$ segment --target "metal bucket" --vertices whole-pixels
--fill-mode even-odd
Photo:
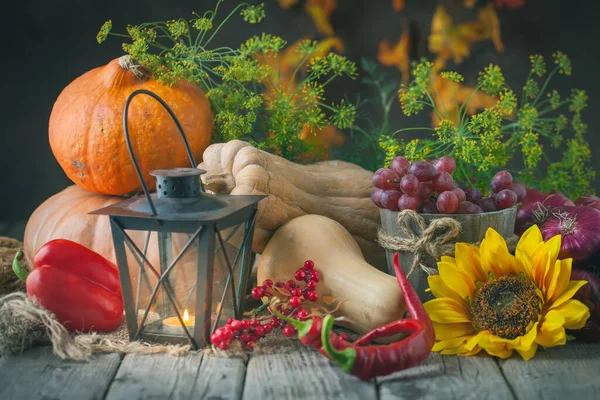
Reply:
[[[511,237],[514,233],[517,207],[513,207],[504,210],[479,214],[458,214],[452,215],[420,213],[427,225],[434,219],[449,218],[459,221],[461,225],[461,233],[452,241],[474,243],[479,242],[483,239],[488,228],[492,228],[505,238]],[[399,212],[386,209],[380,209],[382,231],[387,235],[405,238],[407,237],[398,226],[397,220]],[[428,288],[427,273],[419,267],[409,276],[409,280],[419,295],[423,302],[433,298],[431,293],[424,291]],[[414,258],[414,253],[399,251],[399,259],[401,267],[405,274],[409,274]],[[394,251],[386,250],[388,273],[395,276],[393,263]],[[423,265],[431,268],[437,268],[437,261],[431,255],[422,255]],[[412,230],[418,232],[418,227],[413,220],[409,220],[409,225]]]

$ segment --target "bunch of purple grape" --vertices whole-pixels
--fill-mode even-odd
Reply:
[[[439,214],[475,214],[496,211],[512,207],[518,202],[522,201],[526,193],[526,189],[524,185],[518,182],[513,182],[512,175],[507,171],[499,171],[490,182],[491,192],[486,198],[481,191],[471,187],[461,187],[454,181],[452,174],[456,167],[455,160],[449,156],[444,156],[432,162],[426,161],[419,161],[411,162],[403,157],[397,157],[392,160],[389,168],[381,168],[375,172],[372,180],[375,187],[371,196],[373,203],[379,207],[395,211],[409,209],[424,213]]]

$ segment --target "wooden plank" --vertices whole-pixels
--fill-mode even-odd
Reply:
[[[65,361],[52,354],[52,348],[47,346],[33,348],[17,356],[5,357],[0,360],[0,399],[59,399],[63,400],[74,399],[82,400],[93,399],[103,399],[112,379],[115,375],[121,361],[122,356],[116,353],[95,355],[92,360],[85,362]]]
[[[437,353],[432,353],[428,360],[419,366],[392,374],[386,377],[378,378],[379,395],[381,400],[402,399],[458,399],[462,400],[471,399],[513,399],[514,397],[494,358],[485,355],[468,357],[442,356]]]
[[[600,344],[570,343],[566,345],[548,349],[539,349],[535,356],[527,362],[516,356],[506,360],[500,360],[499,364],[503,373],[519,399],[562,399],[566,398],[577,399],[600,399],[600,381],[598,376],[600,369]]]
[[[107,399],[186,399],[197,398],[195,391],[195,386],[202,359],[202,353],[193,352],[181,357],[164,354],[142,355],[134,354],[129,354],[125,356],[107,394]]]
[[[258,399],[333,399],[337,398],[350,399],[377,399],[376,387],[373,382],[364,382],[350,375],[346,374],[336,366],[332,365],[328,359],[312,349],[300,348],[300,350],[282,354],[260,355],[251,357],[247,366],[246,377],[243,394],[243,399],[253,400]]]
[[[22,241],[23,241],[24,237],[24,234],[27,221],[19,221],[12,223],[10,227],[7,231],[3,236],[5,236],[16,239]]]
[[[199,373],[196,381],[193,398],[198,399],[241,399],[246,371],[246,367],[242,359],[238,358],[218,358],[204,355],[200,367]]]

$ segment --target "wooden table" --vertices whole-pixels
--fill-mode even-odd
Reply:
[[[516,356],[507,360],[499,360],[484,355],[472,357],[441,356],[435,353],[421,366],[366,383],[345,374],[321,355],[298,344],[293,352],[279,354],[250,356],[247,362],[237,358],[217,358],[193,352],[186,356],[102,354],[94,356],[90,362],[63,361],[53,355],[50,346],[32,348],[18,356],[0,358],[0,400],[23,399],[78,399],[250,399],[410,399],[559,399],[563,400],[600,399],[600,344],[569,343],[568,345],[546,350],[540,349],[534,358],[526,362]],[[24,223],[0,224],[0,234],[22,239]]]
[[[579,344],[571,343],[566,346],[541,351],[527,363],[517,357],[502,361],[486,356],[463,357],[432,355],[424,365],[369,382],[364,382],[344,373],[317,352],[300,347],[290,353],[250,356],[248,363],[238,358],[217,358],[194,352],[185,356],[101,354],[86,362],[63,361],[53,355],[49,346],[37,347],[17,356],[0,359],[0,399],[78,399],[250,399],[471,399],[600,399],[600,344]]]

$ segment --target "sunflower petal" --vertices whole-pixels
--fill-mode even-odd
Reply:
[[[455,251],[456,263],[472,277],[474,281],[478,281],[483,282],[487,280],[487,274],[483,270],[481,266],[479,248],[471,244],[459,242],[455,246]]]
[[[448,324],[432,322],[434,328],[436,340],[440,341],[457,338],[464,336],[469,336],[475,333],[475,330],[471,323],[456,323]]]
[[[515,348],[516,351],[520,354],[522,358],[526,361],[532,358],[536,353],[538,345],[537,343],[532,343],[528,348],[520,349]]]
[[[465,301],[454,290],[446,285],[440,275],[432,275],[427,278],[429,287],[431,291],[435,298],[450,298],[455,300],[460,303],[462,303]]]
[[[532,277],[538,287],[544,291],[545,291],[545,283],[544,279],[548,268],[548,252],[542,241],[533,251],[532,256],[533,265],[532,268]]]
[[[564,318],[564,328],[569,329],[580,329],[584,326],[588,319],[590,315],[590,310],[586,305],[579,301],[574,299],[570,299],[560,305],[549,312],[555,311],[561,314]]]
[[[490,355],[498,357],[503,359],[511,357],[513,353],[513,350],[508,348],[505,344],[490,344],[490,345],[484,348],[483,349]]]
[[[475,348],[469,351],[467,351],[457,352],[456,355],[461,356],[470,356],[478,354],[482,349],[478,346],[475,347]]]
[[[551,309],[558,307],[565,302],[573,297],[578,290],[587,283],[587,281],[579,280],[577,281],[573,280],[568,282],[565,289],[552,304]]]
[[[482,269],[486,271],[492,271],[497,277],[511,273],[516,273],[519,271],[518,264],[515,257],[509,253],[506,243],[503,237],[491,228],[487,229],[485,238],[482,241],[480,245],[480,254]]]
[[[521,251],[516,257],[518,261],[521,272],[523,272],[530,281],[534,282],[534,276],[535,266],[530,254],[525,253]]]
[[[471,322],[471,319],[467,312],[461,304],[454,300],[449,298],[441,298],[427,301],[424,306],[432,321],[440,323],[452,323]]]
[[[492,335],[489,331],[481,331],[477,333],[477,334],[473,336],[465,343],[464,348],[469,351],[473,350],[477,345],[485,349],[488,345],[489,347],[490,340],[489,340]]]
[[[553,289],[553,291],[549,298],[549,301],[555,301],[565,290],[569,282],[572,270],[572,258],[567,258],[569,259],[557,260],[557,262],[560,262],[559,272],[558,276],[556,280],[556,285]]]
[[[537,336],[539,323],[535,322],[526,334],[520,337],[520,343],[514,347],[517,351],[521,352],[522,351],[526,351],[530,348],[535,345],[535,340]],[[534,352],[535,355],[535,349]]]
[[[467,340],[469,338],[465,337],[458,337],[460,338],[455,338],[436,342],[432,349],[432,351],[437,352],[443,350],[457,349],[458,347],[462,347]],[[452,353],[455,354],[457,353]]]
[[[565,328],[561,327],[554,330],[548,330],[543,323],[538,332],[536,339],[536,343],[544,347],[548,348],[560,345],[564,345],[566,342],[566,337]]]
[[[556,288],[558,279],[560,275],[562,266],[561,260],[556,260],[553,264],[548,270],[544,279],[544,285],[545,289],[544,294],[544,298],[545,302],[549,302],[553,295]]]
[[[473,278],[466,273],[460,266],[456,267],[444,262],[439,262],[438,267],[439,273],[445,285],[457,293],[461,298],[465,299],[468,297],[473,297],[475,286]]]
[[[517,258],[520,258],[520,254],[523,253],[527,254],[531,258],[533,251],[538,245],[539,243],[543,242],[543,237],[539,228],[537,225],[533,225],[526,230],[520,238],[515,251]]]
[[[557,235],[546,241],[544,244],[548,253],[548,260],[550,265],[554,265],[554,264],[558,257],[560,251],[562,239],[561,235]]]
[[[445,262],[453,265],[456,266],[456,261],[454,257],[446,256],[441,256],[441,262]]]
[[[558,329],[564,326],[566,320],[564,314],[557,310],[551,310],[546,313],[542,325],[545,329],[549,331],[553,331]]]

